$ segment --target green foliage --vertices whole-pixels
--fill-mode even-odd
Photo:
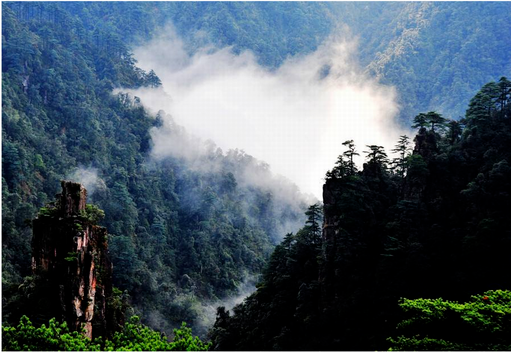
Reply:
[[[66,323],[58,324],[54,318],[49,321],[48,326],[44,325],[38,328],[34,327],[28,317],[23,316],[16,327],[3,326],[2,331],[2,349],[9,351],[100,351],[101,347],[99,343],[93,342],[80,333],[75,331],[70,331]]]
[[[99,207],[92,204],[87,204],[85,210],[81,212],[81,217],[82,217],[93,224],[96,224],[105,217],[105,212],[99,208]]]
[[[409,318],[404,320],[398,324],[398,329],[406,329],[413,336],[409,338],[401,336],[396,339],[387,338],[393,344],[390,350],[475,350],[510,350],[510,318],[511,294],[510,290],[494,290],[485,292],[480,295],[473,295],[470,302],[460,303],[439,299],[401,299],[399,305]],[[459,336],[462,331],[465,337]]]
[[[146,326],[140,324],[138,316],[133,316],[125,326],[123,332],[116,332],[111,340],[107,340],[105,343],[105,351],[152,351],[169,350],[169,344],[166,337],[160,333],[152,330]]]
[[[422,338],[413,337],[409,338],[402,336],[395,339],[388,339],[393,345],[393,347],[388,349],[390,351],[458,351],[466,351],[468,350],[467,346],[459,344],[446,341],[442,339],[435,339],[426,337]]]
[[[183,322],[181,327],[178,329],[174,329],[174,336],[173,340],[170,345],[170,350],[179,351],[205,351],[210,349],[211,343],[203,343],[197,336],[195,337],[192,336],[192,329],[186,326],[186,323]]]
[[[78,253],[74,252],[70,252],[66,255],[69,255],[63,259],[68,262],[73,262],[77,261],[78,257]]]
[[[53,217],[56,215],[58,210],[54,207],[51,206],[53,205],[47,205],[47,207],[41,207],[39,210],[38,217]]]
[[[183,323],[180,329],[174,329],[174,339],[170,343],[163,334],[155,331],[144,325],[140,324],[138,316],[132,316],[122,332],[116,332],[111,340],[106,340],[104,350],[109,351],[201,351],[208,350],[209,344],[204,343],[197,337],[192,337],[192,330]]]
[[[192,337],[192,330],[183,322],[181,328],[174,330],[174,340],[170,343],[163,334],[155,331],[141,324],[137,316],[133,316],[125,326],[122,332],[116,332],[111,340],[103,340],[99,338],[92,341],[79,332],[69,330],[66,323],[58,324],[54,318],[50,320],[48,327],[44,324],[38,328],[34,327],[27,317],[23,316],[16,327],[4,326],[2,330],[2,349],[10,351],[124,351],[204,351],[209,349],[210,343],[204,343],[197,337]]]

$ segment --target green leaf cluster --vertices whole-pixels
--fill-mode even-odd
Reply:
[[[96,224],[105,217],[105,212],[97,206],[96,206],[92,204],[87,204],[85,210],[81,212],[80,216],[84,218],[84,219],[93,224]]]
[[[38,328],[34,327],[27,317],[23,316],[16,327],[4,326],[2,330],[2,349],[10,351],[129,351],[204,351],[209,349],[211,343],[204,343],[197,337],[192,337],[192,330],[183,323],[179,329],[174,329],[174,338],[170,343],[166,336],[140,323],[137,316],[131,317],[121,332],[116,332],[111,339],[104,340],[100,337],[92,341],[79,332],[69,330],[66,323],[58,324],[55,319],[51,319],[48,326],[44,325]]]
[[[23,316],[18,325],[14,327],[6,326],[2,327],[2,350],[13,351],[101,351],[101,344],[92,341],[79,332],[69,330],[66,323],[59,324],[55,319],[51,319],[47,326],[44,324],[38,328],[34,327],[28,317]]]
[[[440,298],[434,299],[401,299],[399,306],[409,318],[405,319],[398,324],[397,328],[408,331],[411,336],[400,336],[396,338],[387,338],[392,344],[391,350],[510,350],[510,336],[511,294],[510,290],[491,290],[479,295],[471,295],[471,301],[464,303],[460,303],[452,301],[446,301]],[[466,337],[459,337],[462,331]]]
[[[125,326],[123,331],[115,333],[112,339],[105,342],[104,350],[109,351],[201,351],[208,350],[210,343],[204,343],[197,337],[192,337],[192,330],[186,326],[183,322],[180,329],[174,329],[174,338],[172,342],[169,342],[166,336],[161,333],[155,331],[144,325],[140,324],[139,317],[133,316]]]
[[[78,255],[78,253],[74,252],[70,252],[67,254],[68,256],[64,258],[64,260],[69,262],[73,262],[77,261]]]

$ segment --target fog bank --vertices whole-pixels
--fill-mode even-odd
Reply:
[[[357,41],[341,33],[332,37],[311,54],[289,58],[276,70],[272,71],[258,65],[253,54],[247,51],[237,55],[229,48],[200,47],[192,56],[186,53],[183,43],[168,27],[164,33],[134,51],[139,66],[147,71],[153,69],[162,81],[162,87],[155,89],[146,88],[130,91],[134,95],[140,97],[143,105],[154,113],[163,110],[190,133],[204,140],[211,139],[224,150],[239,148],[260,160],[267,162],[273,172],[284,176],[296,183],[303,192],[311,193],[321,200],[322,185],[326,171],[332,169],[337,158],[344,150],[343,142],[352,138],[362,156],[366,145],[375,144],[384,146],[388,153],[403,132],[395,121],[398,110],[395,90],[366,75],[356,62]],[[161,157],[175,153],[191,153],[170,140],[163,130],[153,132],[154,155]]]

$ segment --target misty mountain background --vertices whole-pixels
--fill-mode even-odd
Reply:
[[[40,207],[52,200],[63,177],[87,184],[90,200],[105,211],[116,286],[124,292],[136,311],[149,326],[168,331],[185,320],[203,335],[215,315],[211,308],[248,292],[264,267],[274,246],[289,232],[296,232],[303,224],[306,207],[320,197],[321,190],[299,190],[293,174],[306,174],[320,153],[332,153],[331,166],[342,149],[342,136],[331,137],[340,150],[324,147],[314,140],[322,137],[305,135],[294,146],[304,145],[311,155],[296,168],[280,169],[293,155],[282,154],[269,165],[267,161],[221,139],[211,141],[179,114],[177,97],[169,96],[175,102],[169,107],[151,106],[141,93],[163,90],[188,72],[197,75],[200,71],[178,71],[189,68],[209,69],[199,63],[217,58],[228,70],[242,68],[240,75],[252,74],[247,82],[263,82],[260,93],[267,87],[293,93],[281,96],[284,127],[307,117],[293,115],[307,106],[321,106],[310,87],[345,96],[350,92],[381,108],[360,125],[348,114],[333,122],[337,110],[316,112],[325,120],[305,121],[302,129],[318,132],[347,130],[352,121],[357,131],[366,128],[371,136],[385,135],[394,142],[419,112],[435,110],[454,120],[464,115],[467,103],[484,83],[510,74],[510,4],[502,2],[451,3],[401,2],[257,3],[181,2],[3,2],[2,7],[2,246],[3,320],[15,322],[20,315],[8,305],[30,273],[31,222]],[[167,34],[181,45],[172,47],[176,75],[165,81],[166,73],[151,67],[151,43]],[[263,144],[260,156],[272,154],[272,146]],[[311,62],[313,70],[307,78],[300,75]],[[323,174],[319,174],[309,185],[321,185]],[[275,175],[275,171],[292,173],[285,178]],[[299,105],[302,98],[319,103]],[[194,75],[182,82],[194,84]],[[231,126],[220,126],[229,135]],[[202,105],[190,95],[191,104]],[[281,138],[274,135],[266,144]],[[302,109],[287,110],[293,104]],[[322,164],[310,169],[321,170]]]

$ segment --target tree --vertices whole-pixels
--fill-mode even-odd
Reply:
[[[210,343],[206,344],[200,341],[198,337],[193,337],[190,329],[183,322],[180,329],[174,329],[175,336],[172,342],[168,341],[166,336],[159,332],[155,331],[144,325],[140,324],[139,317],[134,315],[125,326],[123,332],[116,332],[111,340],[105,340],[105,350],[110,351],[195,351],[208,350]]]
[[[407,180],[410,185],[413,189],[422,189],[426,182],[427,178],[429,174],[428,164],[420,154],[413,154],[407,158],[407,168],[408,172],[407,176]]]
[[[192,329],[186,326],[186,322],[183,322],[180,328],[173,330],[175,336],[173,340],[170,345],[170,350],[175,351],[206,351],[210,349],[211,343],[203,343],[197,336],[195,337],[192,336]]]
[[[61,324],[57,323],[54,318],[49,321],[48,326],[44,324],[38,328],[34,327],[28,316],[23,316],[16,327],[4,326],[2,329],[2,349],[9,351],[58,351],[62,350],[67,351],[100,351],[101,347],[99,343],[90,340],[80,333],[75,331],[70,331],[65,322]]]
[[[446,119],[440,114],[434,111],[431,111],[427,113],[420,113],[414,118],[412,128],[425,128],[428,126],[430,126],[432,132],[435,132],[436,127],[441,128],[445,126]]]
[[[316,203],[318,204],[311,205],[305,213],[307,217],[305,229],[308,232],[311,243],[316,245],[320,243],[320,241],[322,230],[321,226],[323,221],[323,212],[320,204]]]
[[[511,347],[510,342],[510,334],[511,294],[510,290],[489,290],[480,295],[472,295],[470,301],[463,304],[451,301],[446,301],[441,298],[435,299],[401,299],[399,305],[409,317],[398,324],[397,328],[407,331],[409,337],[401,336],[395,339],[388,337],[388,341],[392,343],[390,350],[468,350],[500,350],[509,351]]]
[[[366,146],[371,150],[363,152],[367,153],[366,159],[369,161],[364,165],[364,170],[374,176],[381,175],[386,171],[388,162],[387,155],[384,150],[384,146],[370,145]]]
[[[409,137],[405,135],[402,135],[392,151],[394,153],[398,153],[400,157],[393,159],[393,164],[394,164],[399,176],[403,179],[405,177],[407,166],[407,159],[411,152]]]
[[[145,80],[146,83],[149,87],[156,88],[162,85],[161,81],[154,71],[154,70],[151,69],[149,73],[146,75]]]
[[[449,120],[448,123],[448,129],[447,136],[451,145],[453,145],[460,140],[460,137],[462,133],[462,125],[459,121],[453,120]]]
[[[354,161],[354,156],[360,155],[356,151],[354,141],[352,140],[347,140],[341,145],[348,146],[348,150],[346,150],[343,154],[338,156],[337,162],[335,164],[334,168],[326,173],[326,179],[337,178],[343,178],[349,176],[355,175],[356,169]]]
[[[159,332],[155,331],[144,325],[140,324],[138,316],[132,316],[121,332],[116,332],[111,340],[104,340],[100,337],[94,340],[90,340],[79,332],[69,330],[66,323],[59,324],[54,318],[49,321],[48,328],[45,324],[38,328],[34,327],[28,317],[23,316],[17,327],[3,326],[2,331],[2,349],[16,351],[126,351],[204,351],[209,349],[211,343],[204,343],[197,337],[192,337],[192,330],[183,323],[179,329],[174,329],[174,338],[170,343],[166,336]]]
[[[431,111],[426,114],[426,122],[430,124],[431,127],[431,131],[435,133],[435,128],[443,129],[445,128],[446,120],[442,115],[434,111]]]
[[[498,94],[497,104],[499,107],[500,111],[505,111],[507,106],[510,106],[511,102],[511,84],[509,80],[505,77],[501,77],[498,83],[498,88],[499,96]]]
[[[470,101],[468,110],[466,112],[466,118],[468,122],[468,127],[478,126],[480,122],[485,123],[490,118],[496,115],[500,115],[506,118],[510,118],[509,112],[510,110],[510,81],[503,76],[498,83],[494,82],[490,82],[483,86],[477,94]]]
[[[356,152],[355,145],[353,140],[348,140],[341,144],[348,147],[348,149],[343,154],[347,159],[348,157],[348,166],[350,175],[354,175],[355,173],[355,165],[353,160],[354,156],[358,156],[360,154]]]
[[[428,126],[428,119],[426,114],[425,113],[421,113],[414,117],[413,122],[412,128],[420,128],[420,129],[425,127]]]
[[[366,158],[368,159],[369,163],[382,164],[386,162],[387,160],[387,155],[384,150],[384,146],[371,145],[367,145],[367,147],[371,150],[369,151],[363,151],[367,154]]]

